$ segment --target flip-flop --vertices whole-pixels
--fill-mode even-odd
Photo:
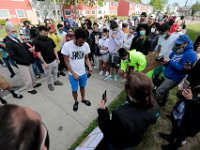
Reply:
[[[90,104],[92,103],[88,100],[82,100],[82,104],[83,103],[88,106],[92,105]]]
[[[76,111],[78,110],[78,102],[75,102],[74,106],[73,104],[73,110]]]

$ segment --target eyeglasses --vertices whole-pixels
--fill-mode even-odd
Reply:
[[[44,130],[44,134],[43,139],[41,143],[40,150],[42,149],[44,145],[47,146],[45,145],[47,138],[48,132],[45,125],[42,123],[42,127]]]

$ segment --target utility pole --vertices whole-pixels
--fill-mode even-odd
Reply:
[[[187,6],[188,0],[186,0],[185,7]]]
[[[74,3],[74,9],[75,21],[77,18],[77,0],[75,0]]]
[[[54,0],[54,4],[56,16],[57,20],[58,18],[58,14],[57,7],[56,0]]]

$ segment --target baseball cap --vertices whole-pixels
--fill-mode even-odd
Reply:
[[[175,42],[175,43],[180,45],[184,43],[186,43],[190,41],[190,37],[188,35],[184,34],[185,35],[180,35]]]

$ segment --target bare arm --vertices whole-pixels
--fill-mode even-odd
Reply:
[[[44,65],[45,69],[48,69],[48,65],[45,61],[41,54],[41,52],[38,52],[38,56],[41,61]]]
[[[88,66],[90,73],[92,70],[92,69],[90,61],[88,55],[86,55],[85,58],[86,65]]]

